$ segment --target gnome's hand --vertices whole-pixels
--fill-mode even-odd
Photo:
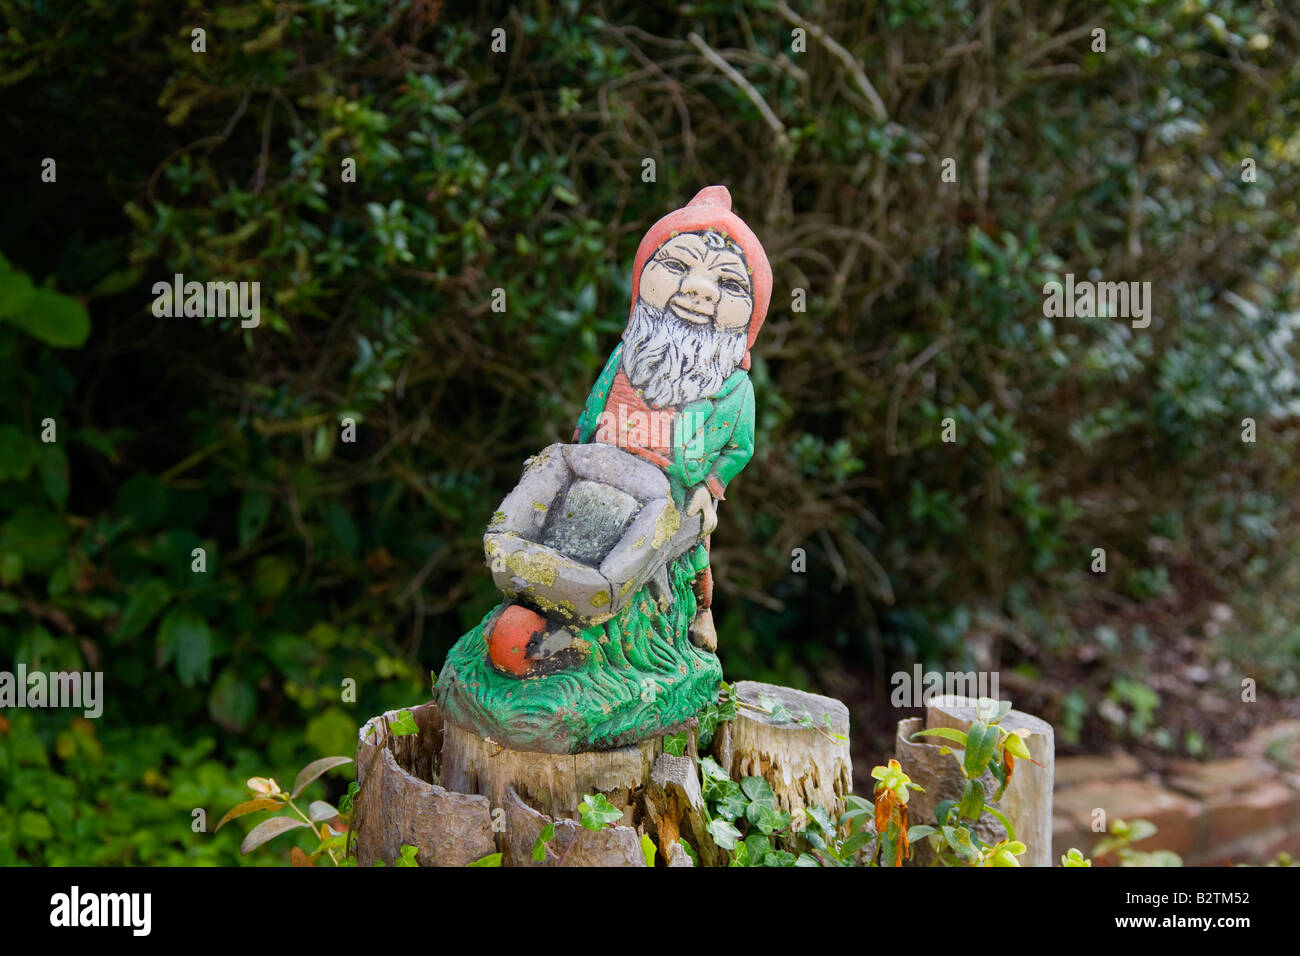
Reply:
[[[687,505],[686,512],[687,517],[699,512],[702,517],[701,535],[706,536],[712,533],[717,525],[717,516],[712,495],[708,488],[702,485],[696,488]]]

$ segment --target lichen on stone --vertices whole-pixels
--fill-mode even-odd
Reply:
[[[553,586],[557,578],[560,560],[558,555],[539,550],[521,549],[508,554],[504,559],[506,567],[514,576],[531,585]]]
[[[678,532],[681,522],[681,517],[673,503],[669,501],[663,511],[655,521],[655,531],[651,541],[651,547],[656,550],[660,548]]]

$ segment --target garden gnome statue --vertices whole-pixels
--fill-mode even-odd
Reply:
[[[524,474],[493,517],[484,538],[485,556],[506,599],[454,646],[437,681],[436,694],[444,718],[513,749],[566,752],[608,749],[657,735],[694,716],[715,697],[721,677],[712,617],[708,538],[717,523],[717,502],[753,454],[754,401],[749,358],[771,296],[771,271],[761,244],[731,208],[731,196],[723,185],[702,189],[688,205],[660,219],[643,238],[635,255],[629,323],[590,393],[570,444],[553,444],[526,462]]]

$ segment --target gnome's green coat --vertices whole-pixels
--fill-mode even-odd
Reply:
[[[666,472],[674,500],[679,508],[683,507],[689,490],[704,482],[716,498],[722,498],[724,489],[749,461],[753,454],[755,413],[753,386],[747,373],[738,367],[725,381],[716,395],[699,399],[679,409],[673,420],[672,458]],[[576,440],[581,443],[591,442],[599,429],[601,415],[605,410],[612,387],[620,366],[623,346],[621,342],[614,350],[590,393],[577,427]]]

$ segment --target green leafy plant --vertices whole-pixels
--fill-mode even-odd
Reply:
[[[259,777],[249,778],[247,785],[253,797],[229,810],[218,823],[216,831],[232,820],[251,814],[266,811],[289,811],[263,820],[246,834],[239,851],[246,854],[282,834],[301,828],[309,828],[316,837],[319,845],[308,855],[295,846],[291,854],[294,865],[314,866],[323,854],[336,866],[346,865],[349,830],[341,810],[324,801],[311,801],[305,812],[296,801],[308,786],[330,770],[353,761],[350,757],[337,756],[321,758],[310,763],[299,772],[290,791],[283,791],[273,778]],[[411,862],[400,862],[395,865],[414,865],[412,855]],[[355,792],[349,789],[349,799],[355,798]]]
[[[1082,867],[1092,867],[1092,860],[1085,857],[1079,849],[1071,847],[1067,852],[1061,856],[1061,866],[1069,868]]]
[[[578,807],[580,826],[595,833],[622,820],[623,812],[608,801],[604,794],[598,793],[584,796]],[[550,845],[556,834],[555,821],[548,821],[542,828],[532,848],[532,857],[535,862],[541,862],[553,855],[557,866],[562,866],[569,853],[578,842],[576,838],[570,841],[562,853],[556,854]],[[641,842],[642,852],[646,855],[647,865],[653,865],[654,843],[644,836]]]
[[[898,867],[910,854],[911,831],[909,831],[907,806],[912,790],[924,792],[923,788],[912,782],[896,759],[890,759],[888,765],[873,768],[871,777],[877,781],[874,790],[874,807],[876,831],[879,838],[877,855],[880,865]],[[919,832],[925,828],[913,828]]]
[[[976,703],[976,718],[965,732],[950,728],[934,728],[918,731],[910,738],[935,737],[958,744],[964,749],[956,750],[943,744],[940,752],[954,755],[966,783],[961,800],[944,800],[936,805],[936,825],[914,825],[907,834],[909,839],[928,838],[937,855],[937,861],[947,866],[1019,866],[1017,857],[1025,852],[1026,846],[1016,839],[1014,829],[1004,814],[989,803],[1000,800],[1014,772],[1016,758],[1034,761],[1025,741],[1031,734],[1025,729],[1009,730],[1000,725],[1012,708],[1011,702],[979,697]],[[1007,838],[991,845],[980,839],[971,824],[987,813],[1003,825]],[[981,779],[987,770],[997,783],[996,792],[989,798]]]
[[[284,810],[288,812],[265,819],[247,833],[240,847],[241,854],[246,854],[282,834],[305,827],[310,828],[319,843],[309,855],[296,846],[291,852],[291,862],[296,866],[314,866],[323,854],[336,866],[355,865],[353,832],[350,826],[362,785],[352,780],[336,808],[324,801],[312,801],[305,812],[294,802],[309,785],[329,771],[352,762],[353,757],[322,757],[310,763],[299,772],[290,791],[283,791],[273,778],[255,777],[248,780],[247,787],[255,796],[226,812],[216,827],[217,832],[228,822],[251,813]],[[376,740],[372,762],[393,738],[418,734],[419,729],[411,709],[400,709],[390,717],[383,718],[369,728],[368,736]],[[394,867],[418,866],[415,846],[403,845]]]

